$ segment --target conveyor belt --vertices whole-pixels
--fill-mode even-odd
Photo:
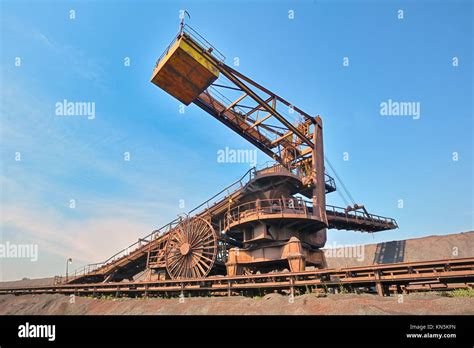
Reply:
[[[196,294],[201,295],[237,295],[279,291],[287,291],[290,295],[320,289],[339,289],[363,291],[375,291],[380,295],[387,295],[391,292],[404,292],[430,290],[447,290],[472,287],[474,280],[474,258],[461,258],[418,262],[397,263],[335,269],[322,269],[293,273],[289,272],[227,277],[218,276],[195,279],[132,282],[76,284],[68,284],[48,286],[0,288],[0,294],[13,294],[18,295],[29,294],[52,293],[83,295],[147,296],[180,295]]]

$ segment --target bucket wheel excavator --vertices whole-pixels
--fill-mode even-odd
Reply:
[[[370,233],[398,228],[394,219],[371,214],[361,205],[353,204],[343,208],[326,205],[326,194],[336,191],[335,180],[325,173],[325,161],[323,145],[323,125],[321,117],[309,115],[284,99],[226,64],[224,56],[196,31],[182,22],[180,31],[158,60],[153,71],[151,82],[185,105],[194,104],[242,137],[269,156],[273,162],[262,168],[252,168],[239,179],[187,214],[174,220],[103,262],[86,266],[70,278],[67,282],[101,282],[131,279],[142,273],[149,279],[177,279],[202,278],[211,275],[234,275],[288,270],[292,272],[303,271],[309,267],[322,268],[327,266],[322,249],[326,243],[327,229],[343,229]]]

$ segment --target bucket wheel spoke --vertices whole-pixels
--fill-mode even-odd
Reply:
[[[171,232],[166,245],[165,252],[166,269],[172,279],[189,278],[199,278],[207,276],[213,267],[216,258],[218,241],[214,230],[210,223],[203,219],[198,217],[187,219],[183,221]]]

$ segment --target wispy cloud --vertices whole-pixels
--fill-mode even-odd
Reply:
[[[32,45],[37,44],[48,53],[53,60],[50,65],[68,66],[64,72],[71,74],[77,78],[84,79],[94,84],[94,87],[106,90],[104,74],[104,70],[100,63],[95,58],[90,57],[83,48],[80,48],[68,43],[62,43],[55,39],[52,34],[43,32],[25,23],[17,17],[9,15],[2,16],[2,30],[4,34],[9,33],[19,40],[23,40]]]
[[[124,248],[149,232],[149,225],[135,221],[127,216],[126,212],[121,212],[119,208],[112,217],[112,215],[78,221],[72,221],[51,210],[34,210],[29,208],[16,206],[4,206],[2,210],[3,217],[0,226],[11,234],[16,234],[21,237],[17,239],[23,243],[31,243],[40,245],[40,251],[46,251],[64,258],[71,257],[78,261],[86,263],[102,261],[118,251]],[[41,263],[41,257],[39,261],[40,265],[47,266]]]
[[[4,146],[2,150],[2,167],[0,201],[1,205],[0,230],[5,234],[18,236],[24,243],[38,243],[41,249],[62,257],[73,257],[84,262],[100,262],[166,222],[163,218],[176,213],[177,203],[162,203],[156,199],[150,200],[154,182],[139,173],[125,173],[119,159],[109,158],[93,161],[99,154],[89,139],[65,135],[62,128],[58,128],[52,123],[39,121],[45,119],[44,115],[48,112],[42,104],[29,97],[23,98],[11,92],[17,89],[13,86],[7,98],[11,104],[6,105],[8,113],[12,115],[23,115],[14,122],[2,122],[1,136]],[[100,194],[90,195],[83,192],[85,186],[94,187],[95,176],[89,176],[92,171],[102,180],[115,180],[128,189],[126,194],[114,191],[108,198]],[[76,174],[68,172],[72,167],[81,169],[85,173],[77,175],[77,180],[70,180],[67,184],[56,179],[70,177],[74,178]],[[13,158],[15,150],[22,151],[22,161],[16,163]],[[76,199],[78,207],[74,210],[67,207],[70,198]],[[19,100],[30,100],[21,104]],[[163,216],[158,216],[156,212],[161,212]],[[57,149],[70,149],[64,152]]]
[[[85,121],[90,123],[85,124],[72,119],[61,119],[54,115],[54,97],[42,90],[15,78],[14,71],[2,68],[2,85],[9,86],[0,90],[1,105],[0,140],[1,145],[0,190],[0,235],[2,239],[14,237],[18,242],[39,244],[40,249],[39,268],[43,269],[43,275],[49,275],[49,263],[71,257],[82,263],[102,261],[163,224],[178,211],[178,202],[166,202],[166,188],[156,186],[157,176],[152,177],[134,169],[135,161],[125,165],[122,158],[123,148],[120,143],[128,136],[124,130],[103,120]],[[61,45],[51,37],[18,23],[10,24],[15,31],[51,51],[62,66],[58,67],[73,73],[75,79],[88,80],[93,88],[103,87],[103,69],[92,59],[88,58],[83,51],[69,45]],[[130,145],[140,148],[142,156],[150,158],[149,163],[142,164],[141,169],[156,171],[151,150],[144,148],[138,139]],[[55,261],[41,259],[41,251],[56,257]],[[67,204],[72,197],[77,201],[77,208],[71,210]],[[16,151],[21,152],[22,161],[14,161]]]

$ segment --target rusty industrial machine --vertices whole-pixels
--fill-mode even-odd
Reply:
[[[325,161],[323,145],[323,123],[321,117],[309,115],[284,99],[226,64],[224,56],[205,39],[190,27],[182,23],[180,31],[158,60],[150,81],[186,105],[194,104],[238,134],[269,156],[274,162],[262,168],[252,168],[239,179],[184,216],[178,218],[101,263],[88,265],[70,278],[68,283],[120,281],[143,275],[147,280],[201,278],[211,275],[236,275],[288,271],[297,272],[312,268],[326,268],[326,263],[322,247],[326,244],[327,229],[341,229],[370,232],[394,229],[398,227],[395,220],[368,213],[364,206],[353,203],[344,208],[326,205],[326,194],[336,191],[335,180],[325,172]]]

